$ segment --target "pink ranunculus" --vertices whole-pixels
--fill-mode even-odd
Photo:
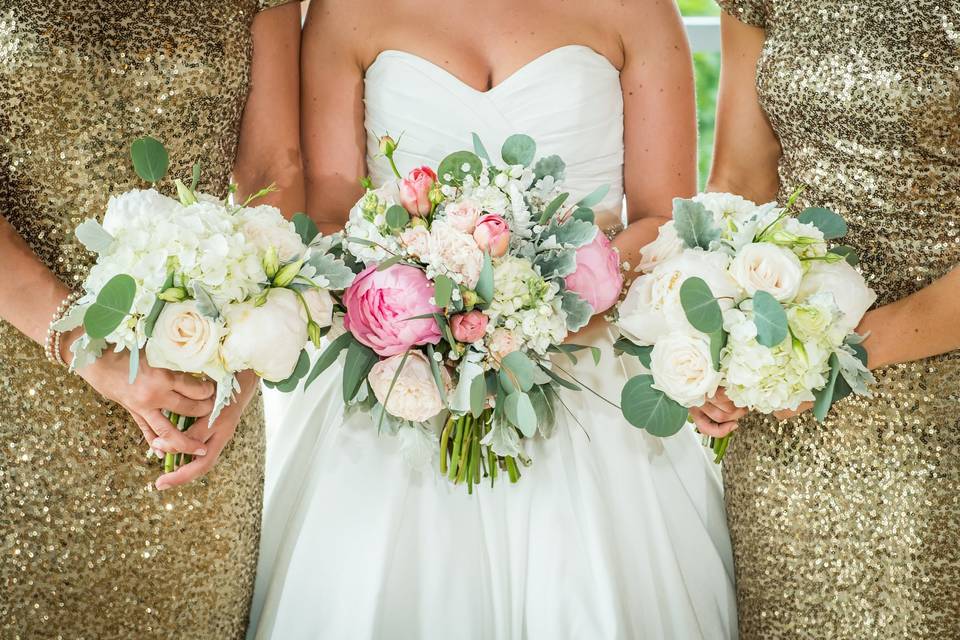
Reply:
[[[438,343],[441,338],[440,330],[434,318],[409,319],[428,314],[442,312],[440,308],[430,301],[434,294],[434,286],[421,270],[407,265],[394,265],[382,271],[377,271],[377,265],[372,265],[359,274],[343,296],[343,303],[346,308],[344,326],[361,343],[371,348],[378,354],[385,357],[401,353],[415,346]]]
[[[510,239],[510,231],[506,220],[498,214],[488,214],[479,218],[473,233],[474,238],[480,248],[494,257],[501,257],[508,251]]]
[[[605,234],[599,231],[592,242],[577,249],[576,254],[577,269],[565,279],[567,290],[577,293],[592,306],[595,314],[604,312],[615,304],[622,288],[624,280],[619,265],[619,255],[613,248]]]
[[[399,184],[400,198],[401,204],[411,215],[428,216],[433,208],[429,198],[430,191],[437,179],[435,172],[427,166],[422,166],[412,170]]]
[[[488,322],[487,316],[478,310],[467,312],[451,316],[450,322],[453,335],[455,339],[462,343],[470,344],[479,340],[484,336]]]

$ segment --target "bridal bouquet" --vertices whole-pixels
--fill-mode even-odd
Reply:
[[[851,393],[868,396],[873,377],[866,367],[866,353],[854,329],[877,297],[856,269],[857,255],[851,247],[830,243],[845,236],[848,227],[840,216],[824,208],[808,208],[794,218],[795,194],[784,209],[772,204],[759,206],[736,195],[709,192],[689,200],[675,199],[673,220],[662,226],[655,241],[642,249],[640,272],[619,309],[619,326],[623,336],[615,345],[618,350],[638,357],[649,372],[630,379],[622,392],[622,408],[627,421],[658,436],[671,436],[686,424],[688,408],[700,406],[722,386],[733,403],[763,413],[797,409],[802,402],[813,402],[816,419],[823,420],[833,403]],[[710,442],[719,462],[726,449],[729,437]]]
[[[470,491],[486,476],[492,484],[502,471],[515,483],[520,475],[518,463],[529,464],[522,441],[539,433],[548,437],[554,421],[558,387],[580,389],[549,357],[560,352],[575,360],[575,353],[588,347],[563,344],[569,334],[585,326],[594,313],[608,309],[617,299],[622,283],[617,254],[595,224],[591,206],[602,200],[607,188],[599,189],[570,207],[560,186],[566,165],[557,155],[534,161],[536,145],[527,135],[513,135],[502,146],[502,162],[493,162],[475,135],[475,152],[461,151],[446,157],[435,170],[424,165],[402,178],[392,161],[396,143],[387,136],[380,141],[398,179],[368,190],[350,212],[342,249],[357,262],[358,277],[342,296],[345,333],[333,341],[318,362],[308,382],[347,349],[342,389],[345,403],[370,413],[377,428],[400,436],[403,453],[419,464],[431,461],[439,437],[439,468],[453,483],[465,483]]]
[[[130,351],[130,384],[137,376],[142,348],[150,366],[205,376],[218,384],[211,424],[240,388],[234,374],[251,368],[266,381],[294,386],[310,363],[304,348],[308,341],[318,344],[332,322],[333,304],[329,289],[343,288],[353,280],[352,270],[328,253],[327,243],[310,231],[312,224],[301,213],[294,223],[288,221],[272,206],[249,206],[252,201],[270,191],[266,188],[239,207],[198,192],[199,167],[195,167],[191,187],[176,179],[177,200],[151,189],[130,191],[110,198],[102,224],[89,218],[76,229],[77,238],[98,257],[83,285],[84,294],[55,328],[63,332],[82,325],[85,333],[71,346],[74,370],[88,365],[108,348]],[[130,147],[135,169],[142,179],[156,184],[165,175],[169,160],[161,143],[145,137]],[[170,414],[170,419],[182,429],[190,425],[186,418]],[[183,460],[168,454],[165,465],[169,471]]]

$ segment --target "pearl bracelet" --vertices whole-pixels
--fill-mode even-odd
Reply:
[[[60,321],[80,296],[79,292],[72,292],[62,300],[55,311],[48,326],[44,347],[44,352],[47,360],[54,364],[60,365],[64,367],[68,367],[61,353],[61,340],[63,332],[57,331],[53,326]]]

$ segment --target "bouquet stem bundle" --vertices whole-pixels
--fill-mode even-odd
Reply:
[[[516,456],[499,456],[489,447],[480,443],[493,430],[493,411],[488,409],[476,418],[471,414],[460,416],[449,416],[440,437],[440,472],[455,484],[466,483],[469,492],[485,478],[490,478],[491,487],[496,482],[500,469],[505,470],[511,483],[515,483],[521,478]]]

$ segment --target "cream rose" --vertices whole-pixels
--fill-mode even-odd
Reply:
[[[712,397],[721,383],[722,375],[714,369],[709,341],[705,336],[681,332],[674,332],[660,339],[652,349],[650,369],[655,381],[654,386],[685,407],[700,407],[708,397]]]
[[[307,341],[307,328],[301,303],[293,291],[286,289],[270,289],[265,303],[258,307],[252,302],[228,305],[223,312],[228,332],[221,348],[221,356],[230,371],[251,369],[264,379],[273,382],[283,381],[290,376]]]
[[[166,304],[157,319],[152,337],[146,343],[146,354],[148,363],[153,367],[193,373],[211,373],[220,367],[216,356],[224,330],[220,322],[201,313],[195,301],[189,300],[183,302]]]
[[[640,249],[641,259],[637,269],[642,272],[650,272],[659,264],[681,254],[685,246],[675,230],[674,221],[671,220],[660,227],[657,239]]]
[[[819,261],[814,263],[803,278],[799,288],[798,300],[805,301],[820,292],[830,293],[843,315],[839,322],[845,333],[853,331],[859,324],[864,315],[876,301],[878,295],[867,284],[860,272],[844,261],[833,263]]]
[[[752,296],[759,290],[765,291],[781,302],[791,301],[797,295],[803,275],[803,271],[799,258],[791,251],[771,243],[755,243],[744,246],[733,261],[730,267],[731,275],[748,295]]]
[[[397,369],[404,358],[404,354],[398,354],[382,360],[375,365],[368,376],[368,381],[377,399],[390,415],[413,422],[425,422],[441,412],[444,406],[427,357],[421,351],[409,351],[399,376],[393,384]]]
[[[436,221],[431,230],[429,242],[430,264],[436,269],[451,275],[461,283],[471,289],[476,286],[483,264],[483,254],[473,237],[442,221]]]
[[[481,209],[476,203],[469,200],[449,204],[444,209],[445,221],[452,226],[463,233],[472,234],[476,226],[477,221],[481,215]]]
[[[275,248],[281,262],[288,262],[300,257],[306,249],[300,237],[295,230],[294,224],[284,218],[277,208],[267,205],[262,205],[257,207],[245,209],[238,213],[242,221],[240,228],[246,239],[255,245],[260,251],[265,252],[271,247]]]
[[[496,362],[498,362],[511,353],[520,349],[521,341],[515,331],[501,327],[494,330],[487,338],[487,349],[492,359]]]
[[[324,328],[331,325],[333,319],[334,301],[329,291],[322,289],[314,289],[312,288],[302,293],[303,299],[310,313],[311,318],[319,327]],[[303,317],[305,323],[307,319],[305,313]]]

